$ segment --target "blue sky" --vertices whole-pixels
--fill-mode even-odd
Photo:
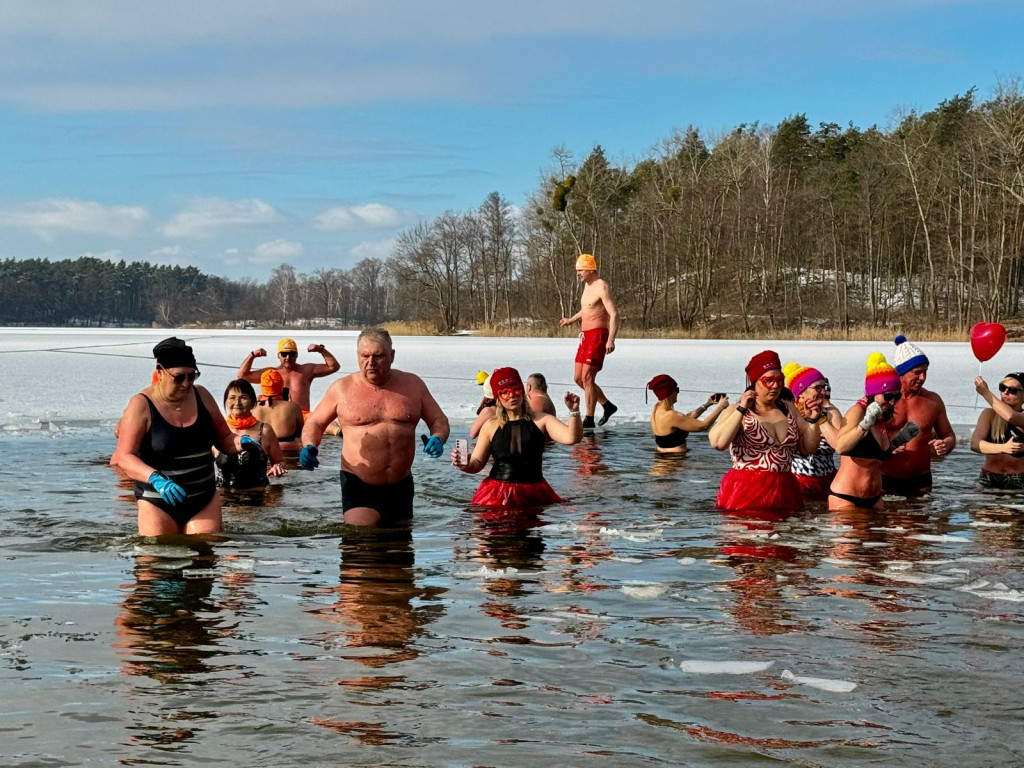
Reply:
[[[97,256],[196,266],[212,274],[263,280],[282,261],[305,273],[321,267],[349,267],[365,256],[386,256],[396,235],[419,219],[476,207],[493,190],[521,207],[551,164],[551,150],[560,145],[580,159],[599,143],[613,161],[632,164],[675,130],[696,124],[709,138],[742,122],[773,123],[802,111],[814,125],[822,121],[887,126],[902,109],[926,109],[975,85],[984,99],[999,81],[1024,74],[1019,34],[1024,18],[1023,2],[952,0],[718,0],[585,1],[495,3],[313,0],[184,0],[161,4],[122,0],[7,0],[0,21],[0,258]]]

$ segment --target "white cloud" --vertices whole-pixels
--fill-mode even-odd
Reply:
[[[390,238],[383,240],[362,242],[350,249],[350,253],[357,261],[366,258],[374,258],[383,260],[389,257],[393,253],[397,238]]]
[[[45,240],[51,240],[57,233],[64,232],[121,237],[127,237],[137,234],[150,219],[149,211],[139,206],[106,206],[97,202],[55,198],[28,203],[15,208],[0,209],[0,227],[30,230]]]
[[[107,251],[97,252],[84,252],[79,254],[79,258],[91,258],[106,261],[118,261],[122,256],[122,251],[119,249],[112,249]]]
[[[272,263],[277,264],[282,262],[289,263],[298,259],[303,255],[305,250],[303,245],[297,242],[279,239],[258,245],[254,250],[251,262],[256,263]]]
[[[415,220],[415,214],[378,203],[370,203],[361,205],[333,207],[322,212],[313,219],[314,226],[320,230],[353,230],[391,228],[401,226]]]
[[[227,200],[219,198],[201,198],[192,201],[188,206],[172,218],[163,228],[163,232],[166,236],[176,238],[205,238],[210,237],[222,229],[258,226],[276,223],[284,218],[273,206],[259,199]]]

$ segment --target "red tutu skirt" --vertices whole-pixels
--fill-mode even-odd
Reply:
[[[482,481],[470,502],[475,505],[494,507],[536,507],[567,501],[558,495],[544,479],[533,483],[525,483],[503,482],[491,478],[487,478]]]
[[[800,485],[793,473],[752,470],[732,469],[722,479],[716,503],[717,508],[725,510],[800,510],[804,506]]]
[[[802,490],[803,499],[807,501],[821,501],[827,498],[832,481],[837,473],[834,471],[828,475],[823,477],[818,477],[796,474],[796,478]]]

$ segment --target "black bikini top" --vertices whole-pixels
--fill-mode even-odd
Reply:
[[[685,445],[687,440],[688,432],[677,427],[673,427],[671,432],[666,435],[654,435],[656,445],[661,448],[673,448]]]

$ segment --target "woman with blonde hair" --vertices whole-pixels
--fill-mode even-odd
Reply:
[[[1003,490],[1024,490],[1024,373],[1009,373],[999,382],[998,389],[1000,394],[997,400],[981,377],[976,378],[976,388],[990,405],[980,415],[971,440],[971,450],[986,457],[977,483],[983,488]]]
[[[728,398],[723,394],[711,394],[705,403],[689,413],[678,412],[674,408],[680,391],[676,380],[667,374],[660,374],[648,381],[647,388],[653,392],[658,399],[651,413],[650,424],[657,451],[663,453],[683,454],[687,452],[686,439],[690,432],[706,432],[729,404]],[[698,417],[704,414],[708,409],[712,409],[712,413],[702,421]]]
[[[462,456],[457,447],[452,453],[452,464],[462,471],[471,474],[480,472],[492,456],[494,460],[490,475],[479,485],[471,504],[495,507],[535,507],[563,501],[542,476],[543,455],[547,438],[566,445],[578,443],[582,438],[582,423],[579,410],[580,400],[577,395],[567,392],[564,401],[570,412],[567,424],[548,414],[533,414],[526,398],[522,380],[516,368],[504,367],[494,371],[489,380],[495,399],[496,415],[483,425],[471,457]]]

